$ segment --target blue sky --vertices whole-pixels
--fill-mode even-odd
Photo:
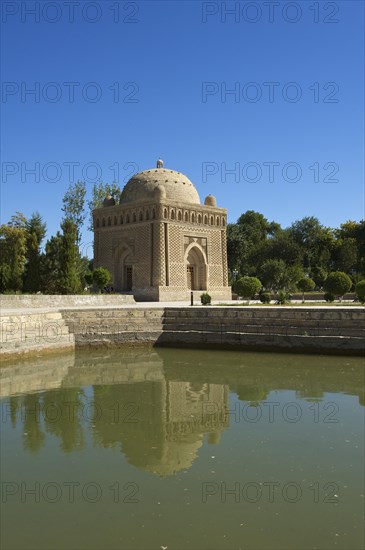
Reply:
[[[218,205],[228,208],[229,221],[234,222],[242,212],[252,208],[285,226],[307,215],[317,216],[324,225],[335,226],[349,219],[364,218],[363,129],[363,47],[364,3],[360,1],[312,2],[254,2],[147,1],[133,2],[83,2],[2,2],[2,193],[2,219],[5,223],[17,209],[28,216],[37,209],[48,223],[48,237],[60,227],[62,198],[70,179],[87,179],[89,191],[95,178],[111,182],[118,171],[121,182],[134,172],[152,167],[160,154],[168,167],[185,173],[195,183],[202,201],[208,193],[216,194]],[[91,242],[91,235],[84,231],[83,242]],[[25,93],[34,88],[37,94]]]

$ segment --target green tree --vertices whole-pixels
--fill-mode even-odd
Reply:
[[[227,250],[228,266],[231,272],[235,270],[239,270],[243,262],[244,257],[246,252],[245,242],[241,231],[237,224],[227,224]]]
[[[121,192],[121,189],[115,182],[112,184],[100,182],[93,185],[92,194],[92,199],[88,201],[89,213],[89,221],[88,230],[93,231],[93,216],[92,214],[94,209],[102,207],[104,199],[108,196],[112,196],[118,205]]]
[[[103,267],[99,267],[93,270],[93,281],[98,287],[100,292],[106,286],[111,282],[111,275],[109,271],[105,268]]]
[[[297,286],[300,291],[302,291],[302,298],[303,304],[305,301],[305,292],[309,292],[313,290],[315,287],[315,283],[311,278],[307,277],[303,277],[297,282]]]
[[[314,281],[317,286],[321,289],[324,285],[326,279],[328,275],[328,271],[322,267],[312,266],[312,268],[310,274],[311,277]]]
[[[62,230],[62,234],[60,242],[59,259],[59,286],[61,294],[76,294],[81,292],[82,288],[80,274],[80,256],[77,244],[77,237],[78,235],[75,223],[71,219],[65,218],[61,226]]]
[[[23,214],[17,212],[8,223],[0,226],[0,282],[2,291],[8,290],[17,291],[22,289],[23,285],[23,278],[26,262],[27,223],[27,221]]]
[[[298,243],[302,250],[303,258],[303,265],[304,269],[310,272],[313,266],[320,267],[327,267],[331,257],[331,252],[334,242],[334,236],[332,230],[321,225],[318,219],[314,217],[306,217],[293,223],[288,230],[297,244]]]
[[[291,232],[286,229],[277,231],[275,235],[267,241],[266,251],[265,255],[266,259],[279,259],[284,261],[288,265],[302,265],[303,261],[303,251],[300,245],[295,240]]]
[[[365,275],[365,220],[361,220],[360,222],[356,222],[352,220],[350,220],[345,223],[340,225],[340,228],[336,232],[337,237],[344,240],[349,239],[355,239],[357,247],[357,260],[353,270],[358,273]]]
[[[281,282],[280,288],[288,292],[294,292],[297,288],[297,284],[300,279],[304,277],[303,268],[299,265],[286,265]]]
[[[249,299],[254,297],[255,294],[259,292],[262,287],[261,281],[257,277],[252,277],[244,276],[239,279],[236,284],[236,291],[238,295],[249,300]]]
[[[352,286],[352,282],[350,278],[346,273],[337,271],[339,272],[331,272],[328,276],[325,282],[325,289],[327,292],[335,295],[341,297],[348,292],[349,292]]]
[[[363,303],[365,302],[365,278],[357,283],[355,288],[356,294],[360,301]]]
[[[56,235],[51,237],[46,243],[45,248],[45,252],[41,257],[41,287],[44,292],[48,294],[56,294],[60,292],[60,255],[62,236],[59,230]]]
[[[264,262],[261,267],[259,271],[259,277],[263,284],[266,289],[275,290],[282,288],[286,269],[286,265],[284,261],[275,259],[271,259]]]
[[[24,290],[31,292],[35,292],[40,290],[41,282],[40,276],[41,266],[41,258],[40,247],[46,233],[46,226],[40,214],[37,212],[32,214],[31,218],[26,223],[27,230],[26,253],[26,264],[24,278]]]
[[[63,205],[62,210],[65,214],[65,217],[73,222],[76,228],[77,234],[77,244],[79,244],[81,239],[81,230],[86,217],[85,203],[86,191],[86,186],[85,182],[78,181],[77,183],[69,185],[68,189],[63,198]]]
[[[356,266],[357,262],[357,254],[358,250],[357,243],[355,238],[340,238],[336,241],[333,253],[334,266],[336,270],[345,272],[349,274]]]
[[[0,292],[4,292],[10,288],[11,273],[11,269],[9,264],[4,263],[0,263]],[[5,247],[2,246],[2,241],[0,238],[0,254],[4,253],[2,252]]]
[[[235,269],[246,275],[254,275],[257,271],[257,267],[265,253],[268,238],[276,234],[280,229],[280,225],[274,222],[270,222],[260,213],[253,211],[248,211],[240,216],[236,224],[231,224],[227,230],[227,241],[228,263],[231,272]]]

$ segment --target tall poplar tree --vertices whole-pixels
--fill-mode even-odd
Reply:
[[[79,250],[77,244],[78,232],[75,224],[70,218],[65,218],[61,224],[62,234],[60,241],[59,261],[60,265],[60,272],[59,289],[62,294],[76,294],[82,291],[80,271],[80,263],[81,265]]]
[[[36,292],[40,290],[41,283],[40,280],[40,270],[41,258],[40,247],[46,233],[46,225],[38,212],[36,211],[26,223],[27,234],[26,245],[26,265],[24,277],[24,290],[30,292]]]

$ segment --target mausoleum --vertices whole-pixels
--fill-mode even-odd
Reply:
[[[215,196],[209,194],[202,205],[198,193],[191,181],[184,174],[164,167],[160,159],[156,167],[136,174],[127,182],[121,194],[119,204],[110,196],[105,199],[103,207],[94,210],[94,267],[105,266],[112,274],[113,286],[116,291],[133,293],[137,300],[155,301],[188,300],[192,290],[199,295],[205,290],[215,299],[231,299],[231,289],[228,285],[226,236],[227,210],[217,206]]]

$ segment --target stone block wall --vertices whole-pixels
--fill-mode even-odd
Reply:
[[[6,359],[15,355],[34,354],[49,352],[70,351],[75,349],[75,342],[74,335],[69,332],[69,329],[60,311],[53,311],[38,313],[35,312],[28,313],[13,313],[1,316],[0,331],[0,350],[2,358]]]
[[[69,308],[60,310],[27,313],[21,312],[1,316],[1,352],[5,357],[49,351],[72,350],[79,347],[136,345],[145,344],[159,346],[186,347],[203,347],[207,348],[321,353],[365,355],[365,309],[360,307],[307,308],[301,307],[197,307],[146,308],[110,307]]]

